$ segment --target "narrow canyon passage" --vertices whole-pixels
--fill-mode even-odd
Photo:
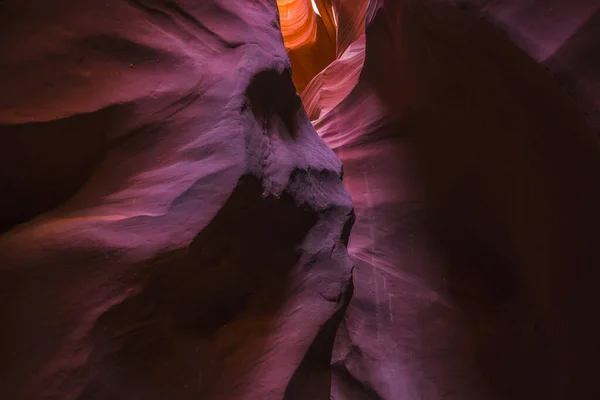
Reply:
[[[562,0],[106,0],[102,2],[7,0],[0,3],[0,279],[0,398],[19,400],[164,400],[283,400],[600,399],[595,379],[599,332],[594,323],[600,229],[600,145],[598,141],[600,31],[596,23],[600,0]]]
[[[581,336],[587,329],[586,312],[567,306],[570,299],[594,292],[592,286],[582,292],[578,278],[568,278],[570,260],[579,259],[583,276],[596,275],[593,245],[589,238],[598,234],[587,232],[579,218],[598,218],[591,198],[597,198],[598,143],[581,121],[594,127],[594,117],[575,109],[563,91],[575,98],[581,110],[595,106],[576,94],[583,89],[559,78],[567,73],[580,75],[573,67],[572,53],[544,71],[508,42],[504,34],[489,26],[491,21],[504,28],[515,42],[543,64],[538,51],[553,40],[568,48],[576,40],[580,58],[590,54],[579,66],[595,62],[591,53],[600,49],[596,40],[583,43],[570,27],[581,25],[600,7],[600,3],[579,8],[563,3],[545,5],[573,16],[560,22],[561,29],[551,37],[538,33],[537,42],[527,42],[517,35],[524,23],[501,14],[503,2],[484,4],[462,2],[459,9],[436,2],[384,3],[378,19],[368,21],[367,40],[356,23],[352,41],[338,35],[338,44],[351,42],[347,50],[313,80],[302,93],[303,103],[318,132],[334,150],[344,165],[344,182],[353,200],[357,217],[348,248],[354,263],[354,293],[336,341],[333,359],[333,398],[562,398],[590,396],[593,377],[582,372],[594,358],[578,357]],[[539,5],[525,10],[532,25],[541,26],[555,14]],[[504,7],[523,13],[521,5],[504,1]],[[593,97],[597,73],[585,88]],[[590,144],[587,161],[576,160]],[[588,203],[585,213],[578,209]]]

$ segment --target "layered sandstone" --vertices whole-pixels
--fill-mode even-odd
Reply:
[[[334,336],[352,291],[351,264],[345,247],[353,219],[352,203],[341,182],[341,163],[315,132],[296,94],[280,30],[276,4],[271,1],[83,1],[55,1],[2,2],[0,44],[3,68],[0,98],[0,137],[3,234],[0,238],[0,354],[0,396],[4,399],[263,399],[300,398],[309,385],[326,388],[331,380],[327,374]]]
[[[108,0],[100,2],[26,0],[0,2],[0,193],[0,354],[0,398],[20,400],[57,399],[103,400],[136,399],[288,400],[591,399],[600,397],[594,377],[599,333],[594,324],[600,218],[600,147],[597,136],[596,1],[370,0]]]
[[[589,320],[597,305],[594,293],[600,262],[595,242],[599,236],[600,146],[586,119],[557,80],[472,9],[431,1],[390,1],[370,4],[363,69],[356,76],[361,54],[343,56],[319,75],[302,97],[318,131],[345,164],[344,181],[354,201],[357,220],[348,246],[355,268],[355,291],[334,347],[332,397],[338,399],[532,399],[596,398],[597,394],[592,371],[599,352],[594,339],[599,333]]]

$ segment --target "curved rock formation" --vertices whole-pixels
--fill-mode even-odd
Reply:
[[[473,14],[437,1],[387,1],[374,5],[366,35],[366,58],[359,79],[348,79],[348,72],[356,70],[356,63],[335,62],[310,84],[320,87],[302,96],[318,130],[344,163],[346,183],[355,204],[357,220],[348,249],[356,265],[354,277],[356,289],[337,339],[332,363],[334,371],[332,397],[338,399],[531,399],[595,398],[598,394],[592,371],[599,352],[594,339],[599,333],[589,320],[597,305],[594,293],[600,262],[594,239],[600,235],[600,187],[600,145],[582,115],[551,75],[511,44],[504,34],[473,18]]]
[[[281,31],[286,48],[291,50],[306,45],[312,44],[316,41],[317,31],[317,16],[307,0],[277,0],[278,9],[279,11]]]
[[[353,43],[364,34],[366,18],[367,8],[369,0],[332,0],[332,6],[335,11],[338,25],[337,52],[339,58],[348,48]]]
[[[0,398],[14,400],[206,399],[211,400],[414,400],[600,399],[595,379],[599,332],[594,323],[600,227],[600,144],[594,132],[597,112],[595,1],[437,0],[315,0],[314,5],[305,0],[106,0],[102,2],[11,0],[0,2],[0,193]]]
[[[5,228],[22,222],[0,237],[0,354],[0,398],[18,400],[65,399],[294,399],[309,384],[329,386],[328,366],[336,329],[352,289],[346,244],[353,218],[351,201],[341,182],[341,163],[316,134],[295,93],[278,23],[276,4],[270,1],[108,1],[96,2],[58,1],[3,2],[0,40],[3,59],[0,125],[2,172],[2,220]]]
[[[353,42],[343,54],[325,69],[313,78],[303,92],[302,97],[307,112],[311,120],[317,120],[335,108],[352,90],[356,86],[361,71],[363,67],[365,56],[365,35],[363,34],[360,38]]]
[[[321,9],[327,10],[331,8],[328,0],[301,0],[277,0],[280,16],[282,35],[292,66],[293,79],[298,93],[302,93],[309,82],[335,59],[336,34],[335,27],[330,19],[324,12],[325,18],[320,17],[318,2]]]

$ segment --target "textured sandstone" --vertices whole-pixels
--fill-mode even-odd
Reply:
[[[267,399],[298,398],[309,385],[328,391],[328,368],[335,332],[352,290],[349,260],[345,246],[353,219],[351,201],[341,182],[341,163],[315,133],[294,90],[273,1],[116,1],[89,2],[65,1],[2,2],[0,48],[4,58],[0,98],[3,229],[25,221],[0,237],[0,354],[0,397],[4,399]]]
[[[361,400],[600,399],[595,379],[599,330],[594,323],[600,226],[600,145],[593,130],[598,128],[597,1],[471,0],[316,0],[322,12],[333,6],[339,27],[332,35],[329,14],[317,19],[301,0],[107,0],[102,2],[13,0],[0,2],[0,226],[0,398],[20,400],[57,399]],[[281,18],[283,36],[276,15],[286,4],[297,11]]]
[[[314,77],[335,59],[336,41],[336,29],[334,21],[326,13],[332,10],[330,0],[315,0],[316,2],[309,0],[277,0],[280,15],[282,34],[292,67],[292,77],[298,93],[302,93],[307,85]],[[315,7],[318,3],[321,9],[320,16],[315,11]]]
[[[377,4],[367,18],[376,17],[367,27],[365,64],[358,79],[346,79],[356,65],[336,62],[320,74],[320,90],[305,91],[303,99],[317,129],[345,164],[345,181],[355,204],[357,219],[348,248],[355,263],[355,291],[334,347],[332,396],[336,399],[532,399],[596,398],[598,394],[592,371],[599,352],[594,338],[600,334],[589,319],[598,304],[594,294],[600,262],[595,243],[600,234],[600,186],[600,146],[585,120],[551,75],[511,44],[504,34],[476,20],[471,12],[434,1],[386,1]]]

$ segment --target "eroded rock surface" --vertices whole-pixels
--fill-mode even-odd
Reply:
[[[318,84],[332,94],[307,90],[303,98],[318,130],[345,165],[344,181],[355,203],[357,219],[348,248],[356,266],[354,275],[355,291],[338,336],[332,360],[333,376],[332,397],[336,399],[546,399],[597,398],[593,372],[599,349],[595,342],[599,332],[590,319],[598,303],[594,295],[600,262],[595,243],[600,234],[600,186],[600,146],[585,117],[552,76],[516,47],[503,32],[490,26],[468,10],[437,1],[388,1],[373,2],[366,16],[368,20],[364,68],[355,80],[325,70]],[[339,68],[341,60],[327,69]]]
[[[593,131],[595,101],[585,102],[577,86],[594,99],[595,2],[380,0],[318,0],[322,7],[334,6],[339,25],[333,42],[288,52],[296,66],[306,57],[327,56],[296,71],[294,88],[274,0],[108,0],[103,2],[16,0],[0,2],[0,155],[0,295],[0,397],[8,399],[149,399],[422,400],[600,399],[595,382],[598,328],[595,323],[600,205],[600,147]],[[305,86],[306,115],[295,92]],[[331,61],[337,59],[308,84],[307,80]],[[331,150],[315,133],[308,116]],[[357,219],[351,234],[354,201]]]
[[[298,398],[309,386],[329,395],[328,367],[335,333],[352,292],[351,265],[345,246],[353,220],[352,203],[341,182],[341,163],[314,131],[295,92],[273,0],[160,1],[156,0],[84,2],[67,0],[53,1],[5,1],[0,4],[0,51],[3,55],[0,82],[1,224],[5,232],[0,238],[0,396],[4,399],[267,399]]]
[[[277,0],[280,17],[282,34],[285,46],[292,65],[292,77],[298,93],[302,93],[310,81],[320,72],[335,60],[336,50],[336,28],[332,10],[331,0]]]

